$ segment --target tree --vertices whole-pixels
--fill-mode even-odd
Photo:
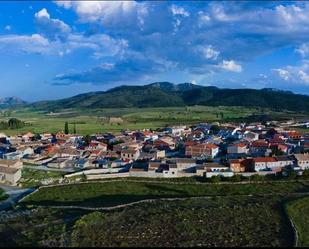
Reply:
[[[284,152],[280,149],[278,147],[274,147],[270,150],[272,150],[272,156],[276,155],[274,156],[280,156],[285,155],[285,152]]]
[[[91,139],[90,135],[87,134],[87,135],[83,137],[83,140],[86,146],[87,146],[91,143]]]
[[[309,179],[309,169],[306,169],[303,171],[302,178],[306,179]]]
[[[74,226],[71,238],[72,244],[73,247],[78,246],[94,246],[103,245],[107,238],[104,234],[96,232],[102,230],[102,228],[104,228],[106,223],[105,219],[106,219],[104,214],[96,211],[89,214],[87,214],[83,216],[78,220],[76,222]]]
[[[213,175],[210,179],[209,177],[210,182],[215,183],[217,183],[221,181],[221,177],[218,175]]]
[[[20,120],[15,118],[12,118],[8,120],[8,128],[11,129],[16,129],[24,127],[25,123],[24,122]]]
[[[231,178],[230,176],[230,180],[233,182],[240,182],[241,180],[241,175],[237,174],[234,174]]]
[[[41,135],[38,133],[34,135],[32,139],[33,141],[37,141],[41,140],[42,136],[41,138]]]
[[[295,171],[291,171],[288,176],[288,179],[295,179],[297,177],[297,173]]]
[[[213,132],[211,133],[216,135],[220,130],[220,127],[217,125],[212,125],[210,129],[210,131]]]
[[[250,180],[255,181],[260,181],[264,180],[264,176],[256,174],[255,174],[251,176],[250,175]]]
[[[73,133],[74,134],[78,133],[76,131],[76,124],[74,122]]]
[[[68,122],[65,122],[64,132],[65,134],[69,134],[69,131]]]

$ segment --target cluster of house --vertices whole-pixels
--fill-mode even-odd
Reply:
[[[68,169],[75,171],[85,171],[91,169],[100,169],[101,174],[128,172],[130,176],[139,177],[179,177],[196,175],[210,177],[215,175],[232,176],[236,174],[248,175],[253,174],[273,174],[281,172],[288,168],[294,170],[299,174],[309,167],[309,134],[303,134],[283,128],[279,122],[271,122],[265,126],[260,123],[244,124],[215,124],[203,123],[190,127],[186,126],[168,127],[154,131],[148,129],[136,131],[124,131],[118,134],[94,134],[87,138],[74,134],[64,134],[60,132],[56,134],[45,133],[38,135],[30,132],[19,136],[7,136],[0,133],[0,181],[5,181],[15,185],[21,177],[21,169],[30,165],[37,165],[61,170]]]

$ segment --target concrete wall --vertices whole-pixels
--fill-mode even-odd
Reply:
[[[130,176],[135,177],[155,177],[153,178],[158,177],[163,177],[163,173],[156,173],[153,171],[130,171],[129,174]]]
[[[0,179],[3,181],[7,181],[8,182],[12,185],[16,185],[18,181],[21,177],[21,169],[19,169],[15,174],[1,173],[1,175]]]
[[[113,178],[128,177],[130,176],[128,172],[124,173],[111,174],[107,174],[91,175],[86,175],[87,180],[106,179]]]
[[[232,172],[206,172],[206,177],[209,178],[213,176],[217,176],[218,175],[226,177],[231,177],[235,174]]]
[[[76,176],[79,176],[85,174],[85,175],[94,174],[100,174],[113,173],[117,173],[123,168],[104,168],[102,169],[94,169],[86,170],[79,172],[74,173],[65,175],[64,177],[68,178]]]

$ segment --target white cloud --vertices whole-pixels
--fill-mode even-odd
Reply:
[[[171,7],[170,8],[170,9],[173,15],[179,15],[187,17],[190,16],[190,13],[187,11],[182,7],[180,7],[174,4],[173,3]]]
[[[272,69],[273,72],[277,73],[278,76],[282,79],[286,81],[289,80],[290,76],[290,72],[288,70],[277,68],[279,69]]]
[[[167,2],[153,3],[149,1],[90,1],[59,1],[57,5],[67,9],[72,9],[77,15],[81,22],[94,24],[99,26],[112,37],[121,37],[125,40],[127,45],[125,50],[131,50],[125,52],[123,58],[126,59],[129,53],[142,54],[154,63],[159,61],[161,66],[169,63],[179,70],[186,71],[194,75],[201,75],[212,72],[218,73],[222,69],[232,72],[243,72],[243,62],[251,60],[259,56],[268,54],[277,49],[289,46],[293,46],[303,43],[309,39],[309,4],[305,3],[293,2],[285,4],[275,3],[263,3],[259,5],[248,3],[241,3],[237,5],[212,2],[195,7],[184,2],[180,4]],[[288,69],[282,67],[281,71],[275,69],[273,72],[284,80],[291,74],[297,76],[299,80],[306,79],[306,75],[300,72],[291,73]],[[93,48],[95,58],[102,58],[106,53],[97,48],[96,43],[88,46]],[[304,56],[308,49],[304,45],[299,47],[297,52]],[[190,15],[189,10],[193,9],[196,15]],[[136,67],[136,63],[132,61],[132,68]],[[260,76],[260,80],[267,81],[264,77]],[[216,44],[215,48],[208,44]],[[220,46],[219,42],[225,46]],[[307,74],[306,70],[301,70]]]
[[[71,29],[69,25],[58,19],[54,19],[50,18],[48,11],[44,8],[39,11],[39,12],[35,13],[35,15],[36,23],[38,27],[41,34],[44,35],[50,39],[56,39],[60,38],[61,39],[65,39],[67,35],[67,34],[71,32]]]
[[[309,85],[309,61],[305,60],[303,60],[301,65],[297,66],[287,66],[283,68],[272,69],[271,71],[275,73],[276,76],[283,80],[293,84],[304,85]]]
[[[295,53],[296,52],[302,56],[303,57],[307,57],[309,54],[309,43],[303,43],[303,44],[299,46],[299,47],[295,49]]]
[[[39,11],[40,12],[35,13],[35,17],[39,19],[42,18],[46,17],[46,18],[50,19],[50,15],[49,14],[45,8],[44,8]]]
[[[217,58],[220,53],[220,52],[216,50],[210,45],[207,46],[203,48],[203,53],[205,57],[205,58],[210,59],[217,59]]]
[[[0,49],[3,51],[21,51],[27,53],[42,53],[46,52],[50,49],[49,45],[49,41],[45,38],[38,34],[34,34],[30,36],[24,35],[6,35],[0,36]]]
[[[80,18],[81,22],[97,22],[95,21],[103,22],[103,24],[112,24],[130,22],[129,17],[130,19],[135,16],[138,20],[138,14],[144,13],[145,10],[140,11],[138,7],[143,7],[143,4],[132,1],[64,1],[66,2],[60,1],[54,2],[59,6],[63,7],[67,9],[71,8],[77,13]]]
[[[125,52],[128,46],[127,41],[122,39],[114,39],[107,35],[103,34],[101,35],[99,34],[88,37],[86,37],[80,34],[69,34],[65,43],[60,40],[54,40],[50,41],[46,38],[37,33],[32,35],[4,35],[0,36],[0,49],[3,53],[7,52],[12,53],[16,53],[20,52],[27,53],[35,53],[45,55],[50,55],[63,56],[77,50],[82,49],[88,49],[90,52],[100,54],[99,58],[114,56],[121,58]]]
[[[268,76],[264,74],[260,73],[259,76],[259,78],[264,79],[268,79]]]
[[[239,63],[238,65],[234,60],[223,60],[222,63],[219,64],[219,67],[227,71],[236,72],[242,72],[242,67]]]
[[[72,2],[70,1],[54,1],[58,6],[68,9],[72,7]]]
[[[309,74],[303,71],[304,70],[300,70],[299,69],[298,74],[301,80],[307,84],[309,84]]]
[[[7,31],[10,31],[11,30],[11,26],[10,25],[6,25],[4,29]]]
[[[210,24],[209,23],[211,20],[210,16],[206,13],[203,11],[199,11],[198,14],[198,23],[199,27],[200,27],[206,24]]]

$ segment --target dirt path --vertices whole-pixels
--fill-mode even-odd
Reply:
[[[142,203],[147,203],[161,201],[172,201],[183,200],[204,199],[209,199],[215,197],[238,197],[236,196],[243,197],[264,196],[272,196],[285,195],[283,194],[270,193],[268,194],[259,194],[231,195],[228,196],[224,195],[219,195],[213,196],[215,195],[207,196],[202,196],[180,197],[171,197],[167,198],[167,197],[158,198],[146,199],[138,201],[117,205],[109,207],[92,207],[73,205],[49,205],[47,206],[51,208],[66,209],[79,209],[92,211],[107,210],[111,210],[123,208],[136,205]],[[292,193],[286,194],[290,196],[300,197],[309,195],[309,192],[301,192],[297,193]],[[44,207],[44,205],[33,205],[39,207]]]

